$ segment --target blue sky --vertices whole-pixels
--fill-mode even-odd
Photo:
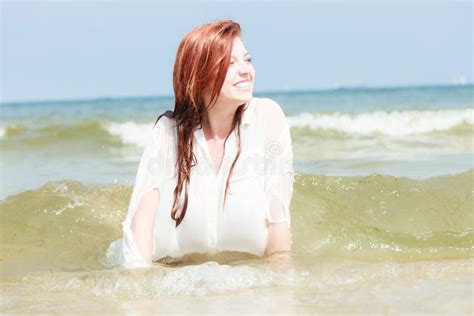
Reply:
[[[440,84],[460,82],[472,83],[473,52],[472,27],[473,7],[470,1],[190,1],[62,1],[36,1],[30,2],[1,0],[1,102],[131,96],[151,96],[172,95],[172,72],[176,51],[180,40],[185,33],[197,25],[221,18],[233,19],[241,24],[244,43],[251,54],[256,71],[255,91],[271,91],[333,88],[343,86],[386,86]]]

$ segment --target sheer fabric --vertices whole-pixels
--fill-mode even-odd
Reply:
[[[286,222],[290,229],[290,203],[293,191],[293,158],[290,129],[282,109],[275,101],[265,98],[252,98],[243,114],[241,124],[241,153],[229,180],[229,187],[225,205],[223,201],[226,181],[238,148],[237,134],[232,132],[226,143],[224,155],[219,171],[215,172],[207,143],[202,128],[194,132],[195,142],[194,152],[198,163],[192,170],[188,198],[188,208],[183,222],[176,228],[170,214],[173,201],[173,191],[177,182],[176,158],[177,154],[177,133],[174,120],[163,116],[146,136],[148,140],[140,161],[126,218],[122,223],[123,237],[111,243],[107,251],[107,257],[110,264],[133,268],[150,266],[141,256],[136,246],[131,229],[131,222],[142,197],[151,190],[158,188],[160,192],[160,201],[156,213],[153,231],[153,261],[169,256],[175,258],[194,253],[213,253],[221,251],[234,251],[250,253],[259,256],[264,254],[267,242],[267,223],[279,223]]]
[[[162,117],[157,124],[152,127],[148,133],[145,148],[141,158],[135,179],[135,183],[130,201],[126,218],[122,223],[123,238],[112,243],[109,247],[109,256],[115,256],[113,261],[122,263],[124,267],[146,267],[150,266],[141,256],[136,246],[131,228],[131,224],[140,202],[143,196],[148,192],[156,188],[160,191],[165,175],[164,167],[168,152],[168,141],[169,141],[167,117]]]
[[[286,222],[289,228],[291,227],[290,204],[293,192],[294,173],[292,143],[290,132],[290,128],[283,112],[279,105],[271,99],[267,99],[268,101],[267,115],[268,119],[265,122],[265,144],[264,148],[265,166],[265,196],[267,201],[266,206],[266,219],[268,223],[277,223]]]

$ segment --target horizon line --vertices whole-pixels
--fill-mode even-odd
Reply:
[[[332,87],[305,89],[290,89],[270,90],[254,91],[253,94],[299,94],[306,93],[329,92],[339,91],[343,92],[347,91],[368,90],[381,90],[385,89],[389,90],[417,88],[442,87],[466,87],[473,86],[474,82],[467,82],[463,83],[443,83],[421,84],[410,84],[388,85],[379,86],[359,85],[344,86],[344,85]],[[0,105],[10,105],[36,103],[61,103],[84,102],[108,100],[115,100],[119,99],[122,100],[145,99],[171,99],[175,96],[171,94],[165,95],[153,95],[105,96],[89,97],[71,98],[32,100],[22,100],[4,101],[0,100]]]

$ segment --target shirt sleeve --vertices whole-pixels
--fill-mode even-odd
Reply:
[[[265,160],[265,186],[266,208],[266,218],[269,223],[279,223],[286,222],[289,229],[291,224],[290,211],[289,207],[293,193],[294,172],[293,165],[293,155],[290,128],[284,113],[280,106],[274,101],[270,99],[265,99],[268,101],[265,106],[269,106],[266,110],[265,127],[264,162]]]
[[[146,138],[147,138],[145,148],[141,158],[135,180],[135,183],[130,201],[126,218],[122,223],[123,232],[121,261],[121,265],[128,268],[145,267],[151,266],[143,258],[139,252],[135,244],[131,228],[131,224],[136,211],[142,197],[148,192],[156,188],[160,188],[164,180],[164,167],[168,152],[168,140],[167,117],[163,116],[147,133]]]

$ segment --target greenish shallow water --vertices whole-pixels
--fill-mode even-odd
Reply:
[[[69,303],[53,310],[66,313],[107,311],[121,313],[134,311],[159,312],[216,312],[231,309],[237,312],[273,313],[279,311],[287,313],[355,313],[369,310],[374,313],[397,312],[447,312],[468,313],[471,307],[474,239],[473,182],[474,169],[460,174],[417,180],[376,174],[363,177],[333,177],[297,174],[291,207],[294,257],[290,266],[283,270],[274,269],[259,258],[237,253],[223,253],[214,256],[190,257],[186,261],[169,264],[157,262],[152,269],[127,270],[106,266],[104,252],[109,242],[121,236],[120,223],[124,218],[132,188],[128,183],[105,186],[88,186],[76,181],[51,182],[40,188],[9,197],[0,204],[2,226],[0,251],[3,312],[52,312],[49,302],[60,300]],[[250,299],[256,295],[263,299],[258,303]],[[421,307],[418,302],[424,299],[428,301]],[[403,307],[394,303],[403,299]],[[276,300],[280,305],[269,303]]]
[[[297,175],[291,207],[294,260],[286,270],[276,270],[260,258],[240,253],[192,256],[180,261],[158,262],[150,269],[126,270],[106,265],[105,251],[110,242],[121,236],[121,222],[125,216],[139,159],[143,149],[143,137],[157,113],[171,107],[172,99],[138,98],[16,104],[1,104],[0,139],[2,181],[0,191],[0,272],[1,313],[59,313],[64,314],[107,313],[135,314],[150,313],[225,313],[350,314],[472,314],[474,250],[474,129],[473,86],[459,87],[428,87],[389,89],[369,89],[262,95],[278,101],[290,122]]]

